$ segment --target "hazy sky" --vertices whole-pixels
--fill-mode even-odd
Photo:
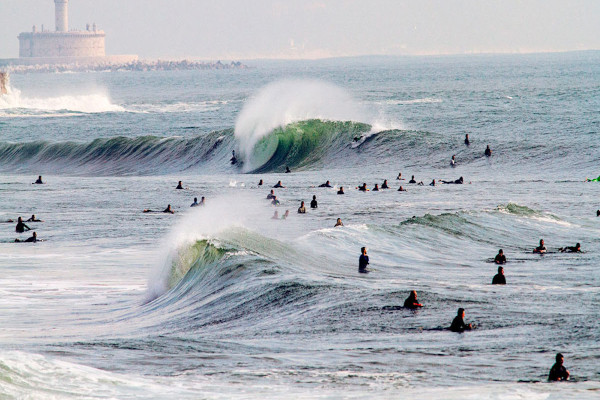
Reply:
[[[70,29],[84,29],[86,22],[94,22],[106,32],[107,54],[137,54],[146,58],[169,57],[175,58],[192,57],[204,59],[303,58],[376,54],[389,55],[500,52],[526,52],[600,49],[600,0],[307,0],[69,0]],[[54,0],[0,0],[0,58],[18,57],[18,33],[31,30],[33,24],[54,30]]]

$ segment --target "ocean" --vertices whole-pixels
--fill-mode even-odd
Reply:
[[[10,399],[364,399],[597,399],[600,392],[600,216],[600,183],[585,181],[600,174],[600,51],[553,54],[354,58],[310,61],[248,61],[249,69],[231,70],[12,74],[8,94],[0,97],[0,397]],[[571,382],[547,383],[547,377],[557,352],[563,353]],[[28,219],[33,213],[44,222],[25,222],[43,241],[17,244],[31,234],[14,232],[17,216]],[[506,286],[490,285],[498,266],[492,261],[501,247],[506,255]],[[461,307],[473,330],[456,334],[446,329]],[[363,246],[368,248],[371,273],[358,274],[358,257]],[[415,311],[401,308],[412,289],[424,307]],[[273,189],[281,204],[274,208],[265,197],[279,180],[286,188]],[[355,189],[364,182],[370,190],[387,179],[390,189],[364,192]],[[583,253],[562,253],[557,249],[581,243]],[[545,239],[548,254],[532,254],[540,239]],[[205,196],[205,206],[191,208],[192,199]],[[301,200],[307,203],[306,215],[296,213]],[[440,184],[463,177],[464,184]],[[31,184],[42,174],[45,185]],[[170,203],[175,214],[161,213]],[[318,209],[307,206],[316,195]],[[329,179],[333,188],[317,187]],[[412,175],[423,186],[408,183]],[[333,228],[339,217],[345,226]],[[493,156],[483,155],[488,144]],[[229,162],[234,150],[238,163]]]

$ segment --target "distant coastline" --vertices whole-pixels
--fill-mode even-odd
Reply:
[[[1,67],[3,71],[9,72],[13,74],[40,73],[65,72],[107,72],[130,71],[167,71],[190,70],[217,70],[248,69],[248,66],[238,61],[232,61],[228,63],[222,63],[221,61],[211,62],[204,62],[189,60],[162,60],[138,60],[121,63],[104,63],[100,62],[94,63],[35,64],[31,65],[8,65]]]

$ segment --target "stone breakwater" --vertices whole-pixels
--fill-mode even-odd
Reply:
[[[137,60],[132,62],[120,63],[110,63],[106,62],[90,63],[41,64],[31,65],[12,65],[4,67],[12,73],[34,73],[39,72],[43,73],[54,72],[94,72],[117,71],[159,71],[182,70],[217,70],[240,69],[248,69],[247,65],[234,61],[228,63],[224,63],[220,61],[214,62],[204,62],[188,60]]]

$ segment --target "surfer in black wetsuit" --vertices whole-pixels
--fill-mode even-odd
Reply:
[[[36,232],[33,232],[32,236],[25,240],[15,239],[15,242],[18,243],[23,243],[32,242],[34,243],[38,241]]]
[[[344,192],[344,188],[342,187],[341,186],[337,193],[338,195],[345,194]]]
[[[410,292],[409,297],[405,300],[404,304],[404,308],[411,309],[417,309],[421,307],[423,307],[423,305],[418,302],[417,299],[417,292],[414,290]]]
[[[492,281],[492,285],[500,284],[504,285],[506,284],[506,280],[504,274],[504,270],[502,266],[498,267],[498,273],[494,276]]]
[[[406,189],[404,189],[401,185],[398,190],[399,191],[406,191]]]
[[[570,375],[569,371],[563,365],[564,361],[564,357],[560,352],[556,356],[556,363],[552,367],[549,373],[548,380],[551,381],[564,381],[569,380]]]
[[[502,249],[499,249],[499,251],[495,258],[494,262],[497,264],[505,264],[506,262],[506,258],[504,254]]]
[[[313,198],[310,204],[310,207],[314,209],[317,208],[318,208],[318,204],[316,199],[316,195],[313,195]]]
[[[415,184],[417,183],[415,179],[415,177],[413,174],[409,182],[407,183],[411,184]]]
[[[436,186],[436,183],[434,178],[431,183],[428,185],[432,186]]]
[[[464,142],[466,146],[469,146],[470,145],[469,136],[467,133],[465,136],[465,138]]]
[[[582,252],[580,243],[578,243],[574,246],[567,246],[559,249],[560,252]]]
[[[336,225],[335,223],[334,227],[343,226],[344,226],[342,222],[341,218],[337,218]]]
[[[260,179],[259,184],[258,182],[258,186],[262,186],[263,184],[263,179]]]
[[[237,159],[235,154],[235,150],[232,150],[232,156],[230,160],[231,164],[234,165],[237,163]]]
[[[366,184],[367,183],[363,183],[362,185],[358,187],[358,190],[361,191],[366,192],[368,190]]]
[[[276,185],[273,186],[273,188],[285,188],[282,184],[281,180],[280,182],[279,180]]]
[[[22,217],[18,217],[17,225],[16,226],[15,231],[18,233],[23,233],[23,232],[31,230],[22,220]]]
[[[371,272],[367,269],[367,265],[369,264],[369,258],[367,254],[367,248],[362,246],[361,250],[361,254],[359,258],[359,267],[358,272],[361,273],[366,273]]]
[[[169,203],[166,209],[161,212],[165,213],[169,213],[174,214],[174,212],[171,208],[171,206]]]
[[[379,191],[379,187],[377,183],[376,183],[373,189],[371,190],[374,191]]]
[[[324,187],[329,188],[333,187],[330,185],[330,181],[328,180],[327,179],[326,183],[324,183],[320,185],[318,186],[320,187]]]
[[[389,189],[388,182],[387,184],[387,180],[386,178],[382,184],[381,189]]]
[[[546,253],[547,250],[545,246],[544,241],[543,239],[540,239],[540,243],[538,247],[537,247],[532,251],[535,253],[543,254]]]
[[[473,325],[469,324],[465,324],[464,319],[465,314],[465,310],[463,308],[459,308],[457,314],[457,315],[452,322],[450,329],[453,332],[461,333],[467,330],[471,330]]]
[[[404,178],[402,178],[402,174],[400,171],[396,179],[399,180],[404,180]]]
[[[37,177],[39,178],[32,184],[44,184],[44,182],[42,180],[42,176],[41,175]]]
[[[448,181],[442,180],[440,181],[444,184],[463,184],[464,182],[464,180],[462,176],[460,178],[454,181]]]
[[[287,166],[286,165],[286,169],[285,173],[291,173],[291,171],[289,167]]]
[[[596,216],[599,217],[600,217],[600,208],[598,211],[597,209],[597,213]]]
[[[37,219],[35,215],[33,215],[25,222],[44,222],[43,220]]]
[[[181,190],[185,188],[182,186],[182,181],[178,181],[178,184],[176,188],[177,189]]]
[[[301,201],[301,204],[299,208],[298,209],[298,213],[306,213],[306,210],[304,202],[305,201]]]
[[[492,152],[489,145],[487,145],[485,152],[484,151],[485,156],[490,157],[492,154]]]
[[[274,190],[271,190],[269,194],[267,195],[266,199],[270,199],[269,200],[273,198],[274,196],[275,198]]]
[[[280,201],[278,200],[276,196],[273,196],[271,203],[274,206],[278,206],[280,205]]]

